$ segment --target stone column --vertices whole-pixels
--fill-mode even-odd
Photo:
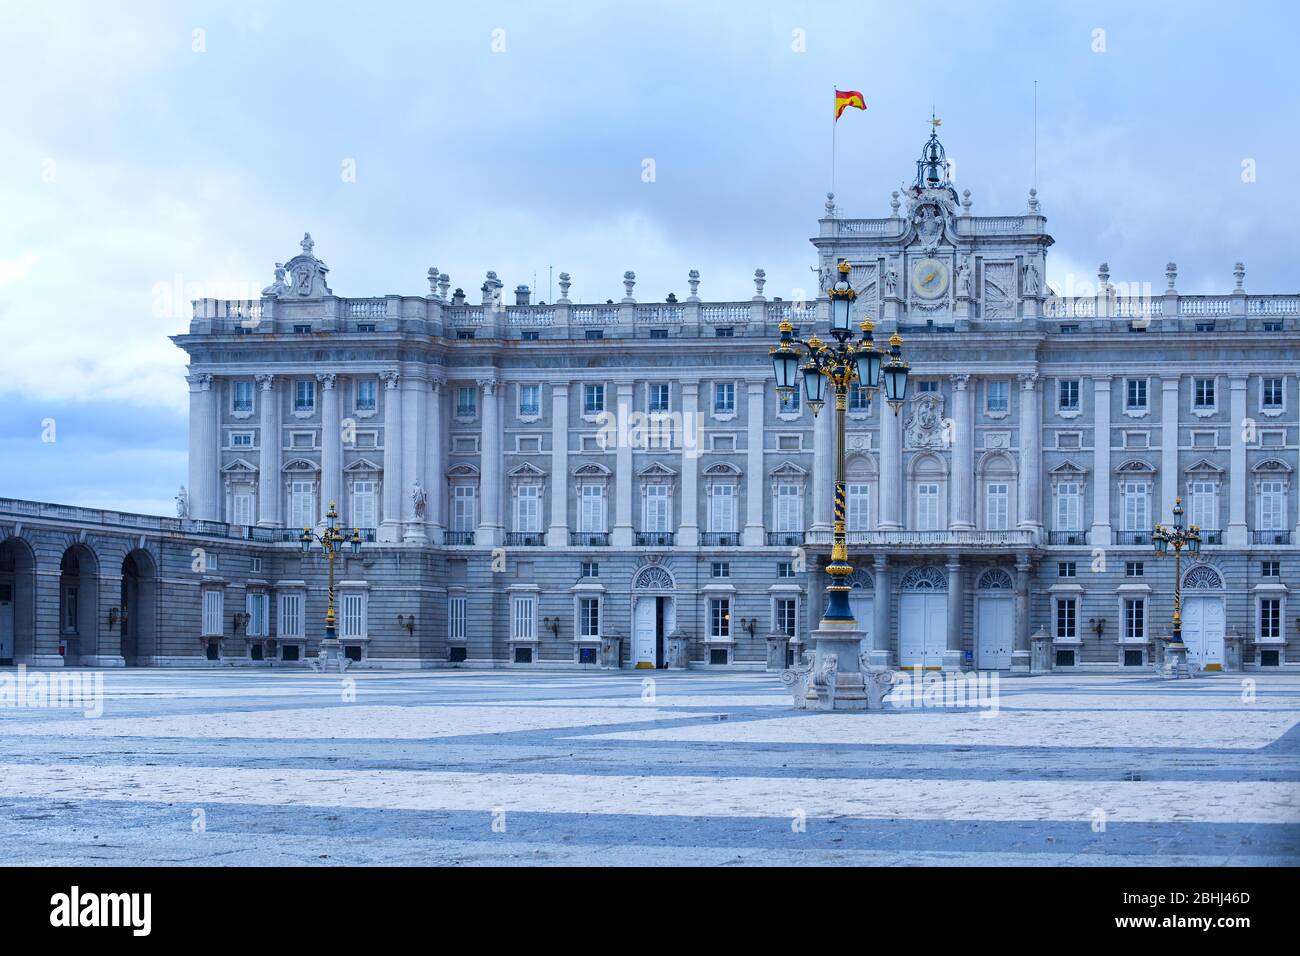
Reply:
[[[1111,544],[1112,536],[1110,520],[1111,511],[1110,496],[1112,482],[1111,467],[1111,380],[1109,376],[1094,377],[1094,423],[1093,512],[1090,536],[1090,544],[1094,547],[1106,547]]]
[[[886,668],[890,665],[891,649],[891,634],[890,630],[891,610],[891,595],[888,560],[887,555],[877,554],[873,559],[874,592],[873,603],[873,646],[869,653],[869,667],[874,668]]]
[[[757,547],[765,545],[764,506],[764,428],[766,379],[746,381],[748,401],[747,414],[746,512],[746,519],[742,542],[745,547]]]
[[[951,456],[952,474],[952,495],[949,530],[974,530],[974,473],[973,390],[970,386],[970,374],[958,374],[950,376],[953,393],[952,452]]]
[[[901,411],[897,414],[879,394],[873,404],[878,407],[880,418],[880,471],[878,496],[880,504],[879,529],[886,531],[902,530],[903,477],[902,472],[902,426]]]
[[[401,540],[402,480],[402,436],[400,375],[395,369],[380,374],[384,387],[383,511],[377,538],[382,542],[393,543]]]
[[[186,377],[190,387],[190,435],[188,509],[188,517],[201,520],[222,521],[220,504],[219,463],[220,433],[218,425],[218,402],[213,376],[206,373],[191,373]]]
[[[552,432],[550,521],[547,534],[547,545],[552,548],[569,546],[568,506],[569,471],[568,456],[569,428],[569,383],[558,383],[551,386],[552,394]]]
[[[424,487],[423,480],[425,469],[425,424],[427,381],[423,376],[405,374],[401,382],[402,410],[402,482],[400,490],[403,514],[403,541],[422,542],[426,540],[424,518],[417,514],[413,491],[418,480],[426,494],[426,512],[429,489]]]
[[[959,554],[949,554],[947,561],[948,586],[947,599],[947,620],[946,647],[942,662],[942,671],[947,672],[960,672],[963,668],[962,627],[964,620],[965,599],[961,561]]]
[[[1161,522],[1172,523],[1172,510],[1179,485],[1178,461],[1179,427],[1179,376],[1161,378],[1162,390],[1160,504]]]
[[[476,532],[475,543],[480,546],[495,547],[502,543],[504,527],[502,521],[501,497],[502,485],[502,442],[500,412],[500,384],[494,379],[483,379],[478,382],[481,389],[481,461],[480,484],[481,510],[479,524]]]
[[[1231,436],[1229,478],[1229,519],[1224,538],[1224,544],[1231,547],[1244,548],[1248,543],[1246,508],[1249,480],[1248,476],[1244,422],[1247,416],[1247,375],[1231,375],[1229,379],[1230,385],[1230,432]]]
[[[425,419],[426,433],[426,467],[424,484],[428,497],[426,513],[427,533],[433,544],[441,544],[445,541],[446,478],[446,430],[444,426],[443,394],[444,383],[434,379],[426,398],[427,406]]]
[[[703,440],[702,431],[699,427],[699,381],[682,381],[682,462],[680,471],[682,493],[680,525],[675,544],[685,547],[696,547],[699,543],[698,468],[701,449],[698,443]]]
[[[280,525],[280,477],[282,440],[280,428],[280,414],[279,395],[275,387],[275,375],[266,374],[255,376],[259,387],[260,419],[259,444],[260,448],[258,510],[258,525],[267,527]]]
[[[813,488],[813,520],[811,530],[819,532],[830,532],[833,528],[833,499],[835,467],[834,456],[835,438],[834,388],[828,386],[828,401],[821,414],[816,417],[814,425],[814,456],[812,480]]]
[[[1042,531],[1041,452],[1041,397],[1038,385],[1040,376],[1035,372],[1017,376],[1021,389],[1019,440],[1019,528],[1030,530],[1041,536]]]
[[[339,513],[347,519],[351,518],[349,506],[341,500],[342,465],[341,460],[342,429],[339,399],[335,373],[318,373],[316,377],[321,393],[321,476],[319,510],[322,523],[332,501],[339,505]],[[349,429],[349,437],[355,441],[353,429]],[[390,476],[386,470],[384,478],[386,484]],[[386,430],[385,441],[387,446],[388,439]]]
[[[1029,585],[1031,564],[1028,555],[1018,555],[1016,559],[1015,572],[1014,639],[1011,666],[1011,673],[1027,675],[1030,671],[1031,654],[1030,641]]]
[[[611,530],[611,544],[616,547],[631,547],[635,539],[632,511],[633,457],[629,435],[628,418],[633,408],[634,383],[627,382],[617,384],[616,396],[616,430],[615,520]]]

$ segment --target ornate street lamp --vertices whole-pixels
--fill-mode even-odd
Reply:
[[[780,326],[780,343],[771,349],[778,393],[787,396],[797,391],[796,372],[802,372],[805,396],[816,417],[827,400],[828,390],[833,390],[836,418],[834,522],[827,604],[817,636],[819,667],[823,653],[836,653],[839,669],[835,701],[837,708],[858,709],[866,706],[856,652],[852,647],[860,637],[848,598],[851,589],[846,580],[854,570],[848,561],[846,530],[845,463],[845,429],[849,390],[856,381],[872,398],[883,383],[886,400],[896,416],[905,400],[910,366],[901,359],[902,339],[896,334],[890,337],[888,359],[875,347],[870,319],[860,322],[861,337],[855,343],[849,323],[856,294],[849,284],[850,263],[841,259],[838,268],[839,279],[829,291],[832,345],[814,335],[806,341],[794,337],[792,323],[784,320]],[[798,347],[806,348],[806,359]],[[844,631],[859,635],[852,639]]]
[[[342,545],[347,544],[352,555],[360,554],[361,540],[359,529],[353,528],[351,537],[347,537],[344,531],[338,527],[338,515],[335,502],[331,501],[326,516],[326,524],[318,534],[310,528],[304,528],[300,539],[304,556],[310,553],[314,542],[319,542],[328,563],[327,607],[325,618],[325,636],[320,645],[316,667],[323,672],[332,664],[336,664],[341,673],[347,666],[337,637],[334,582],[335,578],[334,563]]]
[[[1172,510],[1174,520],[1172,525],[1157,524],[1153,530],[1152,539],[1157,554],[1166,554],[1171,546],[1174,551],[1175,561],[1174,604],[1171,637],[1165,651],[1165,675],[1172,677],[1182,677],[1188,674],[1186,659],[1187,649],[1182,640],[1181,631],[1181,552],[1185,547],[1191,555],[1198,553],[1201,543],[1200,528],[1194,524],[1184,527],[1183,522],[1184,509],[1178,496]]]

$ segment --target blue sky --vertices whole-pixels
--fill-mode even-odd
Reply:
[[[812,236],[829,180],[832,87],[861,89],[871,108],[840,121],[836,194],[843,215],[887,215],[889,192],[911,177],[933,104],[961,188],[970,188],[977,215],[1021,212],[1033,177],[1033,80],[1039,80],[1038,192],[1056,244],[1049,255],[1049,281],[1094,281],[1098,262],[1110,263],[1112,281],[1164,283],[1164,263],[1177,260],[1181,292],[1226,291],[1234,260],[1246,261],[1248,290],[1278,292],[1300,290],[1294,255],[1300,100],[1293,59],[1299,16],[1293,3],[477,3],[469,10],[424,3],[8,3],[0,7],[0,211],[0,316],[5,346],[0,352],[0,495],[166,513],[186,470],[184,355],[165,338],[186,327],[185,293],[169,298],[159,290],[197,285],[218,292],[262,287],[310,229],[338,295],[423,294],[431,264],[473,295],[490,268],[511,288],[536,279],[545,299],[548,267],[573,274],[575,300],[619,298],[623,270],[636,270],[640,299],[686,294],[686,271],[699,268],[704,298],[748,298],[755,267],[767,270],[769,296],[808,286]],[[46,418],[57,422],[56,441],[41,441]],[[642,181],[643,160],[654,159],[655,182]],[[1243,161],[1254,161],[1255,181],[1242,182]]]

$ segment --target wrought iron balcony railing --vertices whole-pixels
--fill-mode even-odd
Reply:
[[[610,535],[606,532],[580,532],[570,532],[569,540],[571,546],[596,547],[608,547]]]

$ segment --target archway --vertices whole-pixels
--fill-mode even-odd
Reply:
[[[157,655],[157,569],[153,557],[145,550],[135,549],[123,559],[118,622],[122,658],[128,666],[146,664]]]
[[[34,551],[29,543],[21,538],[11,537],[0,543],[0,664],[11,664],[17,661],[29,661],[34,657],[36,648],[35,629],[36,564]]]
[[[663,668],[667,666],[667,639],[676,629],[675,598],[674,600],[675,582],[669,570],[657,565],[650,565],[641,569],[634,577],[632,607],[632,657],[634,665],[639,668]]]
[[[903,578],[900,585],[899,638],[899,659],[901,667],[940,669],[946,644],[947,620],[947,577],[942,569],[934,566],[913,567]]]
[[[1213,566],[1194,565],[1183,577],[1182,638],[1188,649],[1188,662],[1207,671],[1222,671],[1224,660],[1225,606],[1222,575]]]
[[[65,664],[76,663],[99,654],[99,562],[93,550],[85,544],[75,544],[65,550],[60,563],[59,602],[59,636],[65,647]]]

